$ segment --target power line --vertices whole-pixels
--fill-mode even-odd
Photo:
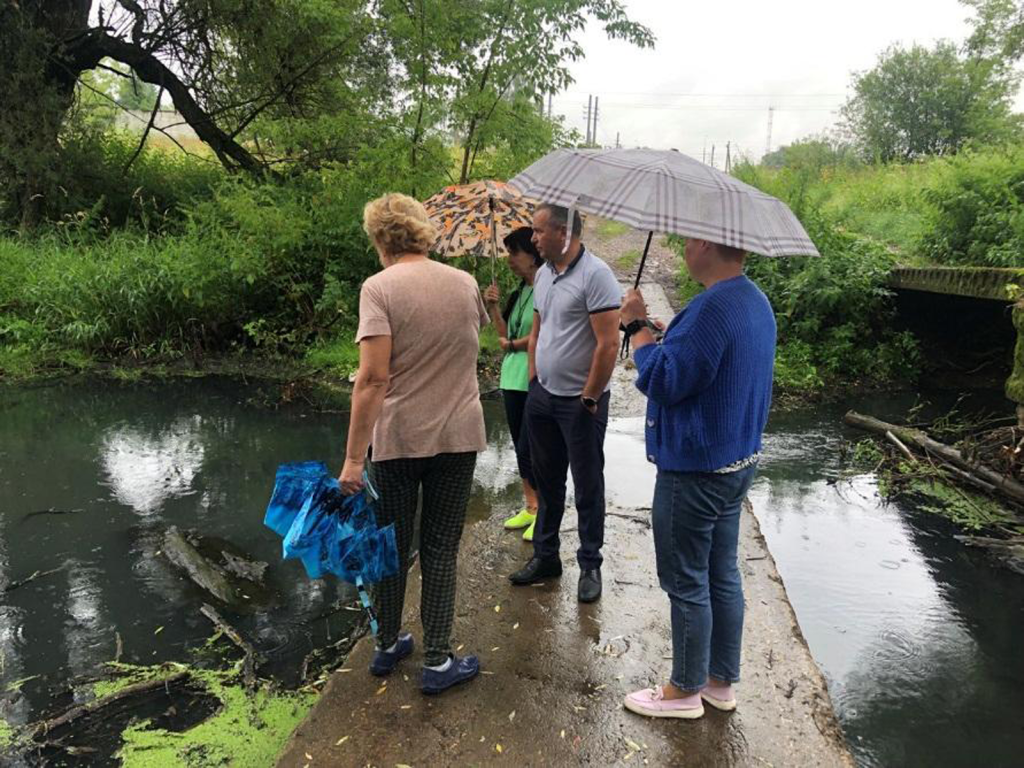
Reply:
[[[710,111],[750,111],[763,112],[766,107],[765,105],[750,106],[712,105],[686,105],[652,104],[612,103],[605,102],[602,108],[622,109],[671,110]],[[843,105],[838,104],[830,106],[818,106],[800,107],[774,106],[774,112],[833,112],[839,110]]]
[[[781,106],[772,102],[759,104],[755,103],[709,104],[676,104],[662,102],[658,103],[607,101],[601,106],[608,108],[619,109],[649,109],[682,110],[733,111],[762,111],[769,107],[773,107],[775,111],[788,111],[792,112],[813,111],[832,111],[842,107],[843,103],[800,105],[785,105]],[[564,100],[560,99],[554,103],[565,104]]]
[[[618,92],[602,91],[607,95],[620,96],[624,95],[647,96],[696,97],[708,97],[723,98],[727,97],[744,98],[762,97],[767,98],[840,98],[848,96],[848,92],[824,93],[745,93],[675,92],[654,92],[624,91]],[[583,94],[578,91],[564,91],[561,95],[570,96]]]

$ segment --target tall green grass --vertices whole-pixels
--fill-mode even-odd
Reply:
[[[828,165],[770,169],[741,165],[738,176],[756,178],[756,185],[781,191],[794,208],[809,206],[829,214],[844,229],[881,243],[896,254],[900,264],[1024,267],[1024,147],[1010,146],[967,150],[953,157],[934,157],[907,164],[869,165]]]

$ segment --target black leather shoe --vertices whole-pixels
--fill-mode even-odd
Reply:
[[[599,569],[591,569],[582,571],[579,581],[578,588],[578,600],[583,603],[589,603],[594,602],[600,598],[602,591],[601,573]]]
[[[545,560],[534,556],[523,568],[509,576],[510,583],[517,586],[533,584],[547,579],[560,577],[562,573],[562,565],[559,559],[551,559]]]

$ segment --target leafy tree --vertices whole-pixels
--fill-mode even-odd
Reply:
[[[818,173],[822,168],[854,165],[857,161],[853,147],[847,142],[835,136],[824,135],[820,136],[811,136],[783,146],[764,156],[760,164],[772,168],[806,168]]]
[[[972,55],[985,58],[1001,58],[1008,64],[1019,60],[1024,54],[1024,3],[1019,0],[960,0],[963,4],[974,9],[977,15],[970,20],[974,30],[967,42],[967,49]]]
[[[1019,134],[1020,121],[1011,113],[1011,102],[1019,80],[997,60],[962,55],[953,43],[944,40],[930,49],[917,45],[909,49],[893,46],[883,53],[874,69],[855,75],[854,95],[842,109],[844,128],[866,158],[883,161],[907,161],[922,156],[955,153],[969,141],[990,142],[1005,141]]]
[[[272,3],[238,0],[25,0],[0,3],[0,101],[0,176],[8,186],[7,205],[15,207],[24,229],[35,225],[43,198],[55,191],[59,176],[60,134],[80,83],[83,75],[108,58],[132,70],[135,79],[164,90],[175,107],[226,167],[259,173],[269,164],[266,158],[253,153],[246,140],[259,119],[311,117],[330,111],[338,113],[363,102],[369,82],[379,89],[388,83],[385,58],[376,55],[372,11],[363,0],[282,0]],[[372,101],[387,103],[378,91]]]
[[[571,81],[568,65],[585,54],[577,38],[592,17],[601,23],[610,38],[623,40],[641,47],[652,47],[655,39],[648,28],[629,19],[620,0],[380,0],[380,10],[388,28],[393,54],[404,75],[403,89],[413,106],[410,112],[413,157],[419,152],[420,143],[433,130],[445,128],[461,143],[460,184],[473,177],[475,159],[483,156],[505,129],[515,131],[515,116],[524,114],[522,104],[565,88]]]

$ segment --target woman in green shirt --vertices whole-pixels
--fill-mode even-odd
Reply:
[[[526,529],[523,539],[532,542],[536,518],[538,503],[533,477],[524,415],[528,389],[528,344],[534,318],[533,283],[537,270],[544,263],[532,241],[533,230],[529,227],[522,227],[512,232],[503,241],[508,253],[508,263],[511,270],[522,282],[509,298],[503,312],[499,312],[500,295],[496,285],[491,285],[484,294],[488,309],[499,334],[501,347],[505,352],[499,385],[503,395],[507,420],[516,452],[518,466],[523,485],[525,508],[503,523],[506,529]]]

